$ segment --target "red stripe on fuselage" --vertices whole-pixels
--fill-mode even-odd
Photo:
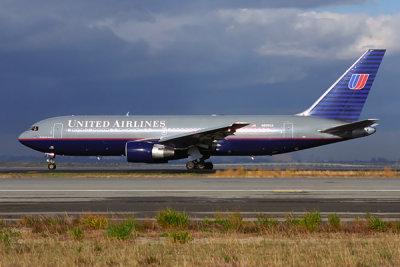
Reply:
[[[156,138],[27,138],[25,139],[17,139],[20,141],[34,141],[41,140],[39,141],[60,140],[133,140],[152,139],[158,139]]]
[[[231,140],[258,140],[262,139],[267,140],[288,140],[286,139],[295,140],[317,140],[334,139],[343,139],[342,137],[326,138],[316,138],[318,137],[312,138],[307,138],[300,137],[288,138],[278,137],[274,138],[270,137],[266,138],[262,137],[248,137],[244,138],[238,137],[228,137],[224,139]]]
[[[341,137],[326,138],[310,137],[296,137],[292,138],[276,137],[227,137],[226,140],[280,140],[284,139],[299,140],[316,140],[337,139],[344,139]],[[150,140],[159,139],[157,138],[29,138],[25,139],[18,139],[21,141],[40,141],[59,140],[144,140],[142,139]]]

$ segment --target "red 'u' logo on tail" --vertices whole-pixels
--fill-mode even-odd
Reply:
[[[352,74],[351,78],[348,84],[348,88],[354,90],[359,90],[363,89],[368,79],[369,75],[370,74]]]

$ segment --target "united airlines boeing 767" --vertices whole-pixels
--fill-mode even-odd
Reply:
[[[186,165],[187,169],[213,169],[213,164],[208,159],[212,156],[243,156],[272,155],[300,150],[370,135],[374,133],[377,119],[358,120],[363,107],[385,53],[385,49],[369,49],[310,107],[303,112],[295,115],[282,116],[254,115],[166,116],[67,116],[50,118],[37,122],[19,136],[19,141],[24,145],[46,154],[49,170],[55,170],[55,155],[94,156],[126,156],[127,162],[163,163],[177,159],[190,158]]]

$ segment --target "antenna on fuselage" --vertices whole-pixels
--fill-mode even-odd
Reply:
[[[129,117],[129,112],[130,114],[129,110],[126,114],[127,117]]]

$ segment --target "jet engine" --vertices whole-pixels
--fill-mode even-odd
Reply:
[[[157,163],[168,162],[168,160],[173,158],[175,154],[175,150],[172,148],[161,144],[145,141],[135,141],[126,143],[126,148],[125,152],[128,162],[138,162],[153,163]]]

